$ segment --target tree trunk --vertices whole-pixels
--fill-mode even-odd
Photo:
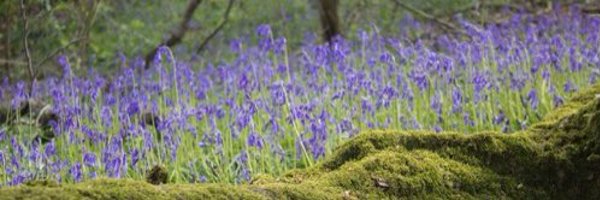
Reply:
[[[320,21],[322,29],[323,39],[328,42],[332,41],[334,37],[341,34],[340,29],[340,22],[338,14],[338,10],[339,0],[319,0],[319,9]]]

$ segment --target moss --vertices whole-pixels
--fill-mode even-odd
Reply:
[[[342,145],[322,162],[311,168],[291,170],[281,177],[262,175],[255,177],[250,184],[236,186],[215,184],[172,184],[152,185],[141,181],[100,179],[77,184],[54,185],[32,184],[0,189],[0,196],[12,199],[86,199],[300,199],[600,199],[600,103],[596,96],[600,91],[600,84],[576,95],[567,103],[546,116],[540,123],[533,125],[531,129],[509,135],[493,132],[467,134],[461,133],[435,133],[423,131],[411,131],[407,132],[375,130],[365,132]]]
[[[564,104],[555,109],[551,112],[545,115],[543,119],[539,122],[533,125],[533,129],[551,129],[558,121],[576,113],[583,107],[594,100],[600,93],[600,84],[597,84],[590,87],[580,91],[572,97]]]
[[[58,187],[60,186],[58,182],[51,180],[32,180],[34,181],[29,181],[24,184],[27,186],[35,186],[52,187]]]

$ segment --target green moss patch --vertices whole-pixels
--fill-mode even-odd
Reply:
[[[257,176],[248,184],[242,185],[200,184],[171,184],[153,185],[142,181],[101,179],[75,184],[62,184],[34,183],[0,189],[0,198],[17,199],[389,199],[580,199],[600,199],[600,122],[600,84],[583,91],[528,130],[508,135],[494,132],[468,134],[460,133],[435,133],[420,131],[409,132],[374,130],[365,132],[342,145],[324,160],[312,168],[293,170],[280,177],[264,175]]]

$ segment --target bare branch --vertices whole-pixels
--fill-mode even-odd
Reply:
[[[215,37],[217,33],[221,31],[221,30],[228,21],[229,19],[229,14],[232,9],[235,0],[230,0],[227,8],[224,14],[223,19],[221,22],[213,32],[202,42],[200,46],[197,50],[197,54],[198,53],[205,49],[206,46],[211,39]]]
[[[27,65],[27,63],[25,62],[20,61],[16,60],[10,60],[4,59],[0,59],[0,63],[6,64],[19,65]]]
[[[474,3],[464,7],[445,13],[440,14],[435,16],[437,18],[444,18],[451,17],[459,13],[463,13],[482,9],[484,8],[493,10],[506,9],[504,8],[509,9],[515,11],[520,9],[524,7],[511,4],[504,3],[490,2],[488,3]]]
[[[24,32],[24,36],[23,41],[26,55],[28,70],[31,82],[29,88],[29,94],[30,98],[33,92],[33,86],[35,82],[34,70],[33,67],[32,60],[29,48],[28,40],[29,32],[29,22],[27,18],[26,13],[24,2],[24,0],[21,0],[20,2],[21,16],[24,23],[23,32]]]
[[[177,29],[172,31],[171,36],[165,41],[156,47],[147,54],[145,60],[146,61],[145,66],[147,70],[150,66],[150,64],[157,52],[159,47],[163,45],[171,47],[179,43],[183,38],[185,34],[189,28],[188,25],[194,13],[198,6],[203,0],[190,0],[187,7],[182,20],[179,25]]]
[[[70,46],[80,41],[82,39],[80,38],[76,38],[63,45],[63,46],[56,49],[45,57],[35,65],[35,68],[39,68],[43,64],[51,58],[58,54],[59,52],[63,51]],[[40,73],[35,73],[34,77],[37,78],[37,77],[39,74]]]
[[[463,30],[457,27],[450,23],[441,20],[423,11],[413,7],[399,0],[393,0],[397,6],[399,6],[414,14],[418,15],[430,21],[434,22],[451,31],[452,31],[468,36],[468,34]]]

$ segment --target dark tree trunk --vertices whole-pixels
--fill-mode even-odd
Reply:
[[[319,0],[319,8],[320,20],[323,33],[323,39],[328,42],[332,41],[334,37],[340,34],[340,22],[338,14],[338,10],[339,0]]]

